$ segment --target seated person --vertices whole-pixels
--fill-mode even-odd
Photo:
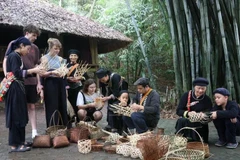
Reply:
[[[208,142],[209,131],[208,124],[203,124],[199,122],[190,122],[189,119],[192,116],[197,113],[206,112],[210,112],[212,108],[212,103],[210,98],[205,94],[206,92],[207,86],[209,83],[207,79],[200,77],[196,78],[193,82],[194,89],[184,93],[180,100],[176,113],[180,117],[177,121],[175,128],[177,132],[184,127],[191,127],[196,128],[197,132],[200,134],[206,144]],[[183,130],[179,133],[190,140],[194,141],[198,141],[199,139],[198,135],[193,131],[191,130]]]
[[[129,129],[136,129],[137,133],[143,133],[156,127],[160,118],[160,97],[158,93],[150,87],[148,78],[140,78],[133,84],[137,86],[137,88],[138,92],[133,100],[133,104],[129,107],[134,111],[131,115],[131,117],[123,116],[123,120]]]
[[[126,131],[126,129],[124,128],[126,128],[124,124],[123,125],[122,115],[117,114],[116,113],[114,117],[113,115],[111,119],[110,117],[110,121],[112,121],[108,123],[110,123],[112,127],[112,131],[116,130],[121,136],[122,132],[122,131]],[[122,91],[121,90],[119,94],[120,96],[116,99],[118,100],[113,103],[113,104],[120,105],[118,106],[124,107],[128,106],[130,103],[130,98],[128,92],[129,91],[123,90]]]
[[[94,120],[96,123],[101,120],[103,115],[101,111],[96,109],[97,106],[98,108],[96,101],[94,100],[100,96],[96,93],[96,84],[94,80],[93,79],[89,79],[87,80],[86,80],[83,87],[83,91],[78,93],[77,101],[76,104],[79,110],[78,111],[78,117],[80,120],[81,121],[89,121]],[[100,109],[103,105],[103,102],[101,107],[100,105]]]
[[[224,88],[218,88],[212,93],[214,94],[215,102],[216,103],[213,109],[213,111],[211,117],[216,128],[218,133],[219,139],[215,144],[215,145],[220,147],[226,145],[226,148],[233,149],[237,148],[238,144],[236,140],[236,135],[239,135],[240,129],[240,121],[239,123],[240,117],[240,111],[239,107],[237,103],[233,101],[230,101],[229,98],[230,94],[228,90]]]

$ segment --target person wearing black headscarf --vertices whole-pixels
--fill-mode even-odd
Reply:
[[[36,73],[40,73],[41,69],[37,67],[35,68],[24,70],[23,67],[22,57],[29,53],[31,47],[31,43],[28,39],[24,37],[20,37],[11,43],[7,55],[8,55],[7,62],[7,74],[12,72],[16,79],[12,82],[5,96],[5,105],[6,123],[6,127],[9,128],[9,137],[8,141],[11,148],[10,152],[23,152],[31,149],[26,146],[25,137],[25,128],[28,122],[28,115],[27,104],[24,85],[24,79],[29,75]]]
[[[193,127],[198,129],[196,129],[202,137],[205,143],[209,143],[208,142],[209,131],[208,124],[203,124],[199,122],[191,122],[189,121],[189,117],[193,116],[194,114],[202,112],[202,113],[206,112],[210,112],[212,108],[212,103],[210,98],[206,95],[207,85],[209,84],[208,80],[202,77],[197,77],[193,82],[194,89],[184,93],[179,102],[176,113],[180,117],[177,121],[175,128],[176,129],[176,133],[181,129],[184,127]],[[191,140],[195,141],[200,139],[199,138],[195,132],[188,130],[183,130],[179,133],[181,134],[182,133],[184,137],[186,137],[190,140]]]
[[[68,89],[68,99],[74,110],[76,116],[79,108],[76,106],[77,97],[79,92],[83,87],[83,83],[88,77],[86,73],[82,76],[84,77],[76,77],[76,69],[79,65],[79,60],[81,55],[79,51],[75,49],[72,49],[68,51],[68,66],[66,67],[70,68],[69,72],[67,75],[67,80],[69,88]]]

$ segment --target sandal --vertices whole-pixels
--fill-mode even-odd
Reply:
[[[22,144],[26,147],[30,147],[34,144],[31,142],[26,142]]]
[[[16,152],[18,148],[19,147],[14,147],[16,148],[11,148],[9,152],[9,153]]]

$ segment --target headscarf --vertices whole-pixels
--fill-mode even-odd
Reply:
[[[212,93],[214,94],[218,93],[223,95],[224,96],[230,96],[230,92],[225,88],[218,88]]]
[[[80,58],[80,54],[81,55],[79,50],[74,49],[70,49],[68,52],[68,59],[67,57],[69,63],[70,61],[69,56],[72,54],[76,54],[78,57],[77,62],[78,62]]]
[[[30,40],[24,37],[19,37],[19,38],[15,40],[11,43],[9,48],[6,54],[6,56],[7,56],[16,49],[20,47],[20,43],[21,44],[25,45],[23,46],[27,45],[31,45],[31,42],[29,41]]]
[[[98,78],[99,79],[103,78],[105,76],[110,72],[104,68],[99,68],[96,72],[96,74]]]
[[[80,51],[79,51],[75,49],[70,49],[68,52],[68,58],[71,54],[75,54],[79,56],[77,57],[80,57]]]
[[[207,86],[209,83],[210,82],[206,79],[207,78],[200,77],[196,78],[193,82],[193,86]]]

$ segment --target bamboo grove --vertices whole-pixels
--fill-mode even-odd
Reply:
[[[173,48],[173,58],[175,75],[175,79],[177,91],[180,94],[192,88],[192,82],[197,76],[206,77],[210,82],[208,89],[207,94],[212,95],[213,90],[218,87],[225,87],[230,91],[232,98],[239,103],[240,101],[240,49],[239,40],[240,18],[240,0],[165,0],[165,6],[168,16]]]

